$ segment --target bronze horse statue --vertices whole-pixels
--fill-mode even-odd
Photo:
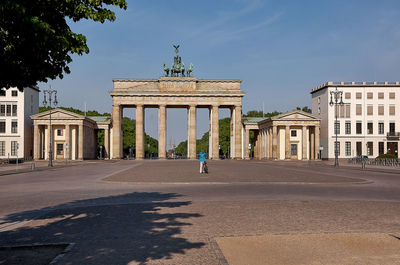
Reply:
[[[165,63],[163,64],[163,68],[165,72],[165,73],[166,78],[169,74],[170,69],[167,67]]]

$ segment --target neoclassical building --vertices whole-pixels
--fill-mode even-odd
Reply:
[[[97,134],[98,130],[104,130],[104,149],[103,157],[109,158],[110,130],[110,125],[111,121],[109,117],[90,117],[81,115],[58,108],[51,110],[51,126],[52,130],[49,130],[50,126],[50,110],[30,116],[34,125],[34,150],[33,155],[35,160],[44,159],[49,159],[50,138],[52,139],[53,159],[67,159],[74,160],[93,159],[97,157]]]
[[[320,145],[319,140],[320,122],[320,118],[311,114],[298,110],[267,118],[259,118],[243,117],[243,124],[245,137],[245,159],[250,158],[250,150],[249,146],[250,140],[250,131],[253,130],[255,135],[254,158],[259,159],[286,160],[312,160],[319,159],[319,153]]]
[[[209,154],[211,159],[219,159],[219,109],[224,108],[230,109],[231,113],[231,158],[243,158],[242,137],[242,98],[245,94],[241,89],[241,80],[200,80],[193,77],[174,77],[161,77],[158,79],[113,79],[114,86],[110,94],[113,100],[112,121],[112,139],[111,158],[116,159],[122,158],[122,122],[123,110],[126,108],[136,108],[136,159],[144,159],[144,114],[146,108],[158,108],[158,141],[159,145],[158,152],[158,158],[162,159],[166,158],[166,108],[182,108],[187,109],[188,119],[188,159],[196,159],[196,117],[198,108],[205,108],[209,110]]]

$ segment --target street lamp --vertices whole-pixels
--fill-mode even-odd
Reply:
[[[335,113],[335,122],[334,126],[335,136],[335,142],[334,146],[335,154],[335,161],[334,166],[337,167],[339,166],[338,157],[339,150],[338,149],[338,126],[337,128],[338,120],[338,114],[339,110],[338,105],[342,106],[344,104],[342,98],[343,91],[339,91],[336,86],[336,88],[335,91],[330,91],[330,101],[329,105],[332,106],[334,105],[335,107],[334,111]]]
[[[56,90],[52,90],[50,85],[50,88],[47,90],[43,90],[44,95],[43,106],[47,108],[47,104],[50,108],[49,123],[50,136],[49,153],[49,162],[48,166],[51,167],[53,167],[53,159],[52,134],[51,114],[52,106],[52,101],[55,107],[56,106],[58,105],[57,96],[57,92]],[[47,103],[46,97],[46,93],[48,96],[48,101]],[[52,97],[54,93],[54,101]]]

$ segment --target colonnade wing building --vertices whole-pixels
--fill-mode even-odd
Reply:
[[[267,118],[255,117],[244,117],[243,122],[245,134],[245,143],[247,147],[245,151],[245,158],[251,157],[250,150],[250,131],[254,131],[254,158],[258,159],[281,160],[314,160],[319,159],[319,150],[320,118],[312,114],[297,110]]]
[[[123,154],[122,131],[122,122],[123,110],[126,108],[136,108],[136,159],[144,159],[144,143],[145,139],[144,128],[144,118],[145,108],[158,108],[158,140],[159,146],[158,150],[160,159],[166,158],[166,108],[183,108],[187,109],[188,119],[188,159],[196,159],[196,109],[203,108],[209,109],[209,155],[211,159],[219,159],[219,108],[228,108],[231,112],[231,150],[230,158],[244,158],[242,135],[242,98],[245,94],[241,89],[241,80],[200,80],[193,77],[161,77],[158,79],[113,79],[113,90],[109,91],[113,100],[112,119],[112,135],[110,152],[112,160],[122,158]]]
[[[339,158],[348,158],[356,156],[366,155],[373,158],[379,155],[388,153],[399,157],[398,151],[400,135],[400,83],[379,82],[347,82],[328,82],[311,90],[312,100],[312,110],[313,114],[321,116],[321,153],[323,159],[332,159],[335,155],[335,146]],[[331,100],[330,92],[337,90],[344,92],[342,94],[343,104],[336,108],[334,104],[330,104]],[[336,131],[338,136],[338,139],[336,143]]]

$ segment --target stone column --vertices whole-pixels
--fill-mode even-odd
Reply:
[[[36,124],[34,124],[34,135],[33,144],[34,142],[33,148],[34,150],[33,154],[33,158],[34,160],[38,160],[40,157],[40,143],[39,130],[39,126]]]
[[[277,141],[278,141],[277,137],[278,135],[277,130],[277,126],[274,125],[272,128],[272,155],[273,153],[272,158],[275,160],[279,159],[278,158]]]
[[[308,140],[307,133],[307,126],[303,125],[302,128],[302,160],[307,160],[307,144]]]
[[[320,146],[320,135],[319,130],[320,132],[320,128],[317,124],[317,126],[315,126],[315,159],[318,159],[319,150]]]
[[[260,141],[261,145],[260,145],[261,147],[261,159],[264,159],[265,157],[265,132],[263,128],[261,131],[261,143]]]
[[[285,130],[285,159],[289,159],[291,158],[290,151],[290,126],[286,125]]]
[[[269,148],[270,145],[269,140],[269,130],[268,128],[264,129],[266,130],[266,159],[269,159],[270,155]]]
[[[118,159],[122,158],[121,150],[122,144],[122,136],[121,138],[122,132],[122,124],[121,113],[121,109],[120,105],[115,105],[113,106],[112,115],[113,137],[113,142],[112,146],[113,150],[113,159]]]
[[[212,149],[213,151],[212,146],[213,148],[212,141],[212,109],[210,106],[209,111],[209,148],[208,153],[209,159],[212,159],[212,152],[213,154]]]
[[[244,146],[245,150],[245,159],[250,159],[250,151],[248,147],[250,142],[250,131],[247,127],[245,130],[245,148]]]
[[[310,149],[310,160],[315,160],[315,140],[314,142],[315,133],[314,128],[310,127],[309,126],[310,142],[310,146],[309,151]]]
[[[71,149],[71,143],[70,130],[70,126],[71,125],[67,124],[65,126],[65,151],[64,158],[68,160],[70,159]],[[68,145],[68,149],[67,147]]]
[[[242,129],[242,107],[240,106],[235,106],[234,114],[235,116],[234,132],[235,144],[235,158],[239,159],[240,157],[241,159],[242,151],[242,139],[241,135]]]
[[[144,109],[143,105],[137,105],[136,108],[136,159],[140,159],[139,160],[144,158]]]
[[[191,105],[189,108],[189,121],[188,125],[189,129],[189,139],[188,144],[189,148],[188,157],[190,159],[196,159],[196,107],[195,105]]]
[[[217,160],[219,159],[219,108],[217,105],[213,105],[215,106],[212,106],[212,159]]]
[[[230,118],[231,116],[230,123],[230,151],[229,156],[232,160],[235,156],[235,136],[234,138],[235,133],[234,129],[235,125],[234,123],[235,119],[235,110],[232,106],[230,109]]]
[[[83,142],[84,130],[83,123],[81,124],[79,124],[78,141],[78,160],[83,160],[84,157],[83,152]]]
[[[109,149],[110,151],[109,144],[110,146],[109,139],[109,133],[110,133],[108,128],[104,129],[104,158],[106,159],[110,159],[110,154]]]
[[[159,105],[158,122],[159,122],[158,127],[158,158],[161,159],[166,159],[166,106],[164,105]]]

